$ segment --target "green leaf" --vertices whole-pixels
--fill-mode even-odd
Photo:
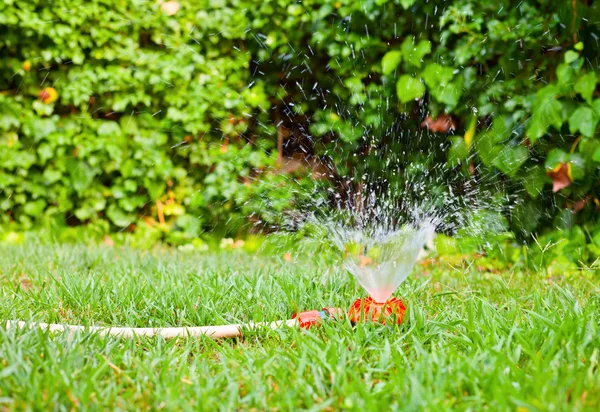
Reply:
[[[600,99],[597,99],[593,101],[592,107],[596,115],[600,117]]]
[[[569,159],[570,167],[570,177],[574,180],[578,180],[585,177],[585,163],[583,157],[579,154],[571,154]]]
[[[481,133],[476,136],[475,145],[476,151],[483,163],[485,165],[489,167],[493,166],[494,162],[497,158],[501,150],[501,146],[495,145],[495,141],[494,134],[490,131]]]
[[[551,85],[539,90],[536,94],[532,107],[533,114],[527,130],[527,134],[531,142],[534,143],[547,132],[548,127],[552,125],[559,131],[562,124],[562,104],[555,98],[559,93],[558,87]]]
[[[441,103],[448,105],[450,109],[454,108],[457,104],[459,100],[462,93],[462,89],[454,83],[450,83],[445,86],[440,86],[440,88],[435,91],[432,91],[432,93],[437,100]]]
[[[436,63],[432,63],[427,65],[423,71],[422,76],[425,82],[430,89],[435,89],[443,85],[450,83],[454,76],[453,69],[449,67],[445,67],[440,65]]]
[[[35,217],[39,216],[44,210],[46,208],[47,204],[45,200],[43,199],[37,199],[39,200],[31,201],[27,202],[24,207],[24,213],[30,216]]]
[[[463,160],[467,158],[469,154],[469,150],[463,138],[459,137],[452,138],[453,143],[449,151],[448,158],[448,162],[451,167],[455,167],[460,164]]]
[[[98,135],[117,136],[121,135],[121,129],[118,123],[113,121],[103,121],[98,129]]]
[[[569,158],[569,162],[571,166],[571,177],[574,180],[578,180],[585,177],[585,163],[583,159],[580,154],[574,152]]]
[[[501,171],[509,177],[513,177],[528,157],[528,150],[522,146],[516,146],[512,147],[504,147],[499,153],[493,164]]]
[[[546,158],[545,165],[546,169],[552,170],[556,168],[559,164],[567,162],[569,157],[567,153],[560,149],[552,149],[548,154]]]
[[[512,224],[518,230],[529,233],[536,229],[542,216],[542,210],[538,202],[530,200],[525,202],[517,203],[511,212]]]
[[[94,172],[85,162],[73,160],[69,162],[68,168],[73,188],[80,196],[88,186],[92,183],[94,176]]]
[[[543,186],[550,180],[547,176],[543,167],[539,166],[529,167],[525,172],[522,182],[525,189],[531,198],[535,199],[539,197],[543,189]]]
[[[598,117],[591,108],[587,107],[580,107],[573,112],[568,121],[569,121],[570,132],[574,133],[579,130],[581,134],[587,137],[592,137],[594,134],[597,122],[598,122]]]
[[[571,63],[577,59],[579,58],[579,54],[577,52],[570,50],[569,50],[565,53],[564,57],[564,61],[568,64]]]
[[[413,38],[407,37],[404,41],[401,46],[402,53],[404,60],[413,66],[417,67],[421,67],[423,57],[431,52],[431,43],[427,40],[421,40],[416,46],[413,42]]]
[[[265,91],[264,82],[261,81],[256,83],[253,87],[249,89],[245,89],[242,93],[242,95],[248,104],[253,107],[259,107],[265,110],[269,108],[269,98]]]
[[[600,147],[598,147],[595,151],[592,158],[594,161],[600,163]]]
[[[391,51],[385,54],[382,60],[382,72],[384,75],[388,75],[392,73],[396,68],[401,61],[402,57],[401,51]]]
[[[558,81],[558,85],[562,93],[566,94],[570,93],[573,87],[573,83],[575,82],[575,73],[573,69],[570,65],[563,63],[558,66],[556,70],[557,77]]]
[[[406,103],[414,100],[420,98],[424,94],[425,90],[425,85],[422,83],[420,78],[416,78],[409,75],[404,75],[399,78],[397,85],[397,93],[398,97],[402,103]]]
[[[121,227],[125,227],[129,225],[134,220],[133,217],[127,214],[119,208],[114,204],[112,204],[107,208],[106,213],[107,217],[117,226]]]
[[[400,3],[404,9],[407,9],[411,7],[411,6],[415,4],[416,0],[400,0]]]
[[[588,103],[592,103],[593,94],[595,90],[597,82],[597,77],[595,72],[590,72],[580,77],[575,84],[574,88]]]
[[[156,200],[164,193],[166,186],[164,182],[156,181],[151,180],[153,179],[148,178],[144,178],[144,186],[147,190],[152,200]]]

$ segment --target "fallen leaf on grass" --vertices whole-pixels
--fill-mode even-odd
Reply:
[[[23,275],[22,275],[19,280],[21,289],[24,291],[26,291],[30,290],[33,286],[33,285],[31,281],[27,276]]]

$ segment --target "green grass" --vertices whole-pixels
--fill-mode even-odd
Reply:
[[[238,340],[137,338],[129,340],[83,333],[75,336],[51,335],[37,330],[0,330],[0,408],[46,410],[93,409],[300,410],[374,410],[385,409],[408,410],[600,410],[600,317],[599,278],[588,271],[564,278],[514,272],[494,274],[477,271],[476,264],[460,267],[417,267],[409,281],[396,293],[408,302],[407,321],[398,328],[337,322],[306,333],[289,329],[253,332]],[[128,326],[188,326],[286,319],[295,311],[331,306],[347,307],[364,291],[329,258],[300,256],[292,264],[277,256],[256,257],[241,253],[201,254],[162,250],[144,252],[123,248],[72,246],[46,246],[29,243],[23,246],[0,247],[0,319],[34,319],[39,321]]]

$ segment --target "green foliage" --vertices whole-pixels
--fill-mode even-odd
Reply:
[[[0,202],[3,222],[15,222],[27,228],[44,217],[73,224],[108,220],[117,231],[145,221],[155,230],[163,215],[167,226],[188,236],[216,228],[232,235],[248,220],[263,227],[272,224],[298,197],[283,174],[277,172],[277,139],[284,139],[283,157],[308,156],[331,163],[334,177],[372,172],[403,183],[404,173],[390,175],[391,165],[381,155],[396,155],[394,168],[404,171],[417,161],[425,170],[446,161],[451,174],[458,170],[466,179],[473,170],[496,177],[519,203],[506,214],[513,229],[521,234],[555,226],[557,217],[566,211],[573,215],[573,224],[582,227],[594,222],[599,205],[600,145],[597,136],[600,102],[597,90],[595,23],[600,19],[600,5],[595,2],[573,1],[528,2],[451,0],[440,5],[412,0],[340,1],[294,0],[217,2],[182,0],[174,13],[161,9],[161,2],[80,0],[16,2],[5,0],[0,4],[3,58],[0,64]],[[389,130],[418,135],[425,116],[451,115],[457,125],[454,136],[431,134],[422,139],[400,139]],[[548,156],[557,149],[568,155],[561,164],[546,168]],[[591,226],[584,232],[587,243],[592,243],[600,229]],[[300,186],[311,187],[311,179],[301,179]]]
[[[137,224],[160,225],[160,213],[164,214],[167,227],[193,236],[202,228],[226,232],[238,229],[250,214],[266,225],[291,199],[291,191],[277,189],[286,183],[285,176],[274,173],[276,156],[274,139],[256,123],[267,123],[263,117],[271,104],[261,81],[249,87],[249,56],[233,50],[244,45],[248,21],[237,6],[215,5],[211,2],[182,2],[180,10],[172,17],[161,11],[159,2],[80,1],[71,0],[63,2],[0,2],[3,58],[0,64],[0,191],[1,222],[16,221],[26,229],[47,215],[58,222],[85,223],[105,218],[116,228],[132,228]],[[48,88],[57,91],[57,101],[46,104],[38,99],[38,94]],[[257,134],[265,136],[255,142]]]

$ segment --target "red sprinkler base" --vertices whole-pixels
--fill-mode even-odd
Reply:
[[[369,321],[386,325],[386,321],[393,323],[401,324],[403,320],[406,308],[403,302],[399,298],[392,297],[384,303],[375,302],[371,297],[366,297],[368,298],[357,299],[348,312],[348,318],[354,323]]]

